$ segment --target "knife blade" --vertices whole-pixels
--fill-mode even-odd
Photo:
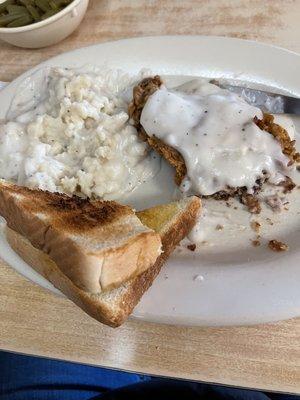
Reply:
[[[286,113],[291,114],[300,115],[300,98],[293,97],[274,93],[260,90],[227,84],[221,83],[215,80],[210,83],[214,83],[221,87],[237,94],[244,98],[249,104],[259,107],[262,111],[277,114],[281,114]]]

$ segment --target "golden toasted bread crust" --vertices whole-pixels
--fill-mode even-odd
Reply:
[[[30,265],[39,273],[54,285],[58,289],[77,305],[94,318],[103,323],[114,327],[114,315],[111,308],[104,303],[99,303],[97,295],[93,295],[79,288],[60,270],[55,262],[50,259],[48,255],[32,246],[30,242],[23,236],[8,227],[6,229],[6,237],[8,242],[12,248],[26,263]]]
[[[144,293],[148,290],[159,273],[163,265],[178,244],[192,229],[196,222],[201,209],[201,204],[200,199],[194,197],[187,208],[182,212],[178,218],[161,237],[162,241],[162,247],[163,251],[157,260],[155,264],[142,274],[130,281],[130,286],[124,294],[122,298],[122,309],[121,307],[117,318],[115,318],[115,326],[121,325],[127,317],[127,316],[131,314],[134,308],[138,303]]]
[[[57,228],[62,228],[67,231],[78,232],[89,231],[96,227],[110,224],[114,220],[127,215],[133,215],[134,213],[130,207],[121,205],[113,201],[92,201],[75,196],[71,197],[61,193],[53,193],[46,191],[30,189],[25,187],[19,186],[2,181],[0,185],[5,186],[6,198],[9,194],[16,195],[23,195],[22,206],[27,212],[36,213],[42,213],[46,211],[48,216],[51,216],[51,224]]]
[[[151,266],[160,254],[161,240],[158,234],[144,226],[129,207],[112,202],[83,200],[77,197],[70,197],[61,194],[45,192],[23,188],[4,182],[0,182],[0,214],[6,219],[8,226],[28,239],[33,246],[47,254],[58,266],[63,273],[70,278],[75,285],[91,293],[98,293],[109,290],[118,286],[141,273]]]
[[[61,272],[56,263],[51,260],[48,255],[37,249],[32,246],[29,241],[18,233],[8,228],[6,233],[8,241],[13,249],[30,265],[42,275],[51,282],[70,299],[92,317],[103,323],[112,327],[117,327],[123,323],[146,291],[152,284],[155,278],[158,274],[163,264],[175,247],[186,235],[194,225],[201,208],[201,204],[200,199],[193,197],[185,208],[172,223],[168,229],[162,234],[163,253],[151,267],[136,278],[132,279],[125,284],[124,289],[121,294],[117,296],[117,300],[107,300],[103,301],[102,295],[91,294],[77,287],[66,275]]]

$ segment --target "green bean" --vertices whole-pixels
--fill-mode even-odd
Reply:
[[[64,7],[71,3],[71,1],[69,0],[49,0],[49,3],[50,5],[53,9],[58,8]]]
[[[28,7],[29,6],[33,6],[35,5],[35,1],[33,0],[19,0],[19,3],[24,6]]]
[[[41,18],[40,14],[37,8],[31,5],[28,5],[27,8],[28,11],[35,21],[39,21]]]
[[[6,8],[9,14],[13,14],[18,13],[27,15],[28,13],[27,8],[23,6],[17,5],[11,4],[13,5],[8,5]]]
[[[44,14],[42,15],[41,19],[44,20],[56,14],[57,12],[57,10],[49,10]]]
[[[1,15],[0,18],[0,26],[6,26],[10,23],[14,21],[19,18],[20,18],[20,14],[14,14],[10,15],[6,14],[7,15]]]
[[[51,0],[53,1],[49,0],[49,7],[50,5],[51,9],[56,10],[58,10],[60,7],[58,3],[59,2],[57,2],[53,0]]]
[[[65,7],[75,0],[7,0],[0,4],[0,27],[17,27],[30,24],[30,23],[39,21],[44,20],[61,11]]]
[[[49,3],[47,0],[35,0],[35,2],[36,6],[40,8],[43,12],[48,12],[46,11],[51,10]]]
[[[14,0],[6,0],[6,1],[0,4],[0,13],[4,12],[5,10],[6,12],[6,7],[11,4],[13,4]]]
[[[22,16],[8,24],[8,25],[6,26],[11,28],[24,26],[29,24],[33,21],[30,15],[26,15],[28,16]]]

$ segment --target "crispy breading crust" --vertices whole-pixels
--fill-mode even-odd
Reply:
[[[159,154],[163,157],[174,167],[176,172],[175,179],[176,184],[180,185],[187,171],[184,159],[179,152],[159,139],[154,136],[150,137],[147,134],[140,123],[140,117],[144,106],[149,97],[162,85],[162,81],[159,76],[155,76],[152,78],[146,78],[133,88],[133,100],[129,106],[129,114],[137,128],[140,138],[147,143]]]
[[[275,239],[269,241],[268,246],[272,251],[279,252],[285,251],[289,250],[289,246],[285,243],[282,242]]]
[[[159,89],[163,82],[159,76],[156,76],[143,79],[133,90],[133,99],[129,106],[129,115],[132,118],[141,138],[145,141],[174,167],[176,172],[175,177],[175,183],[179,186],[186,175],[187,171],[184,159],[179,152],[156,137],[147,135],[140,123],[140,119],[143,108],[149,98],[155,91]],[[284,128],[274,123],[274,117],[269,114],[264,114],[261,120],[255,117],[254,121],[259,128],[273,135],[276,140],[280,143],[283,153],[287,155],[290,159],[290,164],[296,162],[300,162],[300,155],[295,148],[295,141],[290,139],[288,134]],[[203,197],[212,197],[218,200],[225,200],[231,197],[238,196],[241,202],[247,206],[250,212],[255,213],[260,213],[261,207],[258,199],[254,196],[260,189],[266,179],[263,175],[257,182],[254,188],[254,195],[248,194],[246,187],[232,188],[229,187],[225,190],[220,191],[212,195]],[[286,191],[291,191],[294,185],[290,178],[287,178],[288,185],[285,185]]]
[[[280,144],[282,148],[282,152],[290,158],[291,165],[295,162],[300,162],[300,153],[296,151],[295,144],[295,140],[291,140],[286,130],[282,127],[274,122],[274,116],[270,114],[264,113],[263,117],[262,119],[254,118],[254,121],[258,127],[262,130],[266,131],[274,136],[274,137]]]

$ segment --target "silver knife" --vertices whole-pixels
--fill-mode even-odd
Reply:
[[[211,83],[214,83],[223,88],[233,92],[241,96],[250,104],[260,108],[262,111],[277,114],[287,113],[290,114],[300,115],[300,98],[292,97],[278,94],[270,92],[237,86],[221,83],[216,80],[211,81]]]

